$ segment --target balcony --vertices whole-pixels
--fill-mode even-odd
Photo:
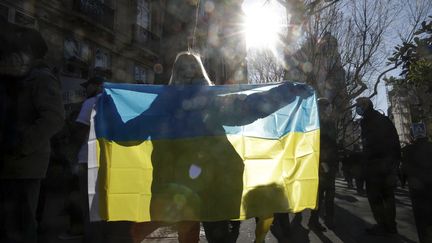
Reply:
[[[73,9],[78,12],[84,15],[93,21],[103,26],[112,30],[114,25],[114,11],[112,8],[98,0],[73,0]]]
[[[133,28],[133,42],[143,48],[145,48],[157,54],[159,54],[160,42],[160,37],[159,37],[150,31],[134,23]]]

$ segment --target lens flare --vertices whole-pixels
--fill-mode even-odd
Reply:
[[[283,28],[284,19],[282,10],[280,10],[284,8],[279,7],[273,3],[274,4],[255,4],[244,7],[245,17],[244,22],[244,26],[246,34],[246,40],[248,48],[274,48],[279,40],[279,36]]]

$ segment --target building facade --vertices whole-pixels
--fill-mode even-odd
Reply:
[[[241,9],[241,1],[205,1],[169,0],[6,0],[0,0],[0,16],[13,23],[38,29],[47,42],[49,49],[46,60],[62,81],[63,99],[67,109],[80,102],[85,98],[84,90],[79,85],[93,75],[103,76],[113,82],[164,84],[168,82],[175,56],[178,52],[192,49],[201,54],[212,79],[218,84],[246,82],[246,77],[234,78],[234,72],[240,67],[241,72],[246,73],[245,69],[246,46],[242,36],[232,39],[225,38],[230,32],[229,26],[235,26],[236,17]],[[219,39],[219,45],[214,46],[211,41],[215,34]],[[231,48],[229,52],[223,53],[227,48]],[[229,46],[235,45],[234,49]],[[234,62],[232,56],[236,57]]]
[[[410,110],[411,104],[417,103],[412,95],[410,99],[410,97],[407,90],[395,89],[387,93],[389,96],[389,103],[390,105],[388,113],[395,126],[398,133],[400,142],[402,146],[410,143],[410,128],[412,123],[411,108]]]
[[[425,125],[427,135],[431,138],[432,132],[432,113],[431,115],[432,107],[432,99],[426,88],[422,87],[417,88],[413,87],[409,88],[397,87],[393,87],[393,89],[388,92],[390,108],[388,112],[389,116],[393,121],[398,132],[401,144],[408,144],[412,142],[411,137],[411,126],[415,123],[424,123]]]
[[[80,84],[93,75],[103,76],[114,82],[154,83],[154,77],[153,66],[157,63],[159,52],[159,42],[161,30],[160,22],[160,13],[163,7],[159,4],[152,4],[148,1],[142,0],[132,1],[96,0],[71,0],[67,1],[49,0],[32,1],[20,0],[9,1],[3,0],[0,3],[1,15],[14,23],[38,29],[46,41],[49,48],[46,59],[61,80],[63,92],[63,99],[66,106],[82,101],[85,97]]]

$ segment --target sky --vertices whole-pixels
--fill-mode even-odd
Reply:
[[[285,9],[274,0],[269,5],[262,5],[266,0],[244,0],[243,6],[243,10],[249,18],[250,25],[246,25],[247,41],[248,49],[253,48],[258,48],[263,45],[258,39],[262,39],[263,36],[269,36],[270,28],[265,28],[266,25],[275,25],[279,20],[280,25],[285,18]],[[401,43],[399,36],[400,33],[406,31],[408,19],[408,12],[407,4],[414,6],[417,0],[393,0],[389,3],[394,11],[394,19],[384,37],[384,42],[381,50],[382,54],[388,56],[393,50],[395,45]],[[378,95],[374,97],[373,101],[377,110],[379,110],[387,114],[388,106],[387,87],[383,81],[380,81],[378,88]],[[399,68],[387,74],[386,76],[394,76],[398,77],[400,73]],[[260,14],[256,11],[263,11],[260,18],[253,18],[254,14]],[[384,70],[390,67],[383,64],[380,68],[379,66],[377,70]],[[405,12],[395,12],[402,8]],[[264,40],[263,41],[269,43],[269,40]],[[251,21],[251,19],[256,19],[255,21]],[[271,14],[267,14],[270,10]],[[366,92],[365,95],[369,95]]]
[[[245,21],[246,23],[246,31],[247,49],[256,48],[262,46],[271,45],[275,45],[274,40],[282,29],[283,25],[286,21],[286,15],[285,10],[280,4],[275,1],[272,1],[268,4],[264,4],[265,0],[245,0],[242,7],[247,17]]]

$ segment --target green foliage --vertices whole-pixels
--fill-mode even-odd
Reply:
[[[393,76],[387,78],[386,77],[383,79],[384,81],[387,85],[400,86],[404,86],[406,82],[405,79],[400,79]]]
[[[429,91],[432,91],[432,20],[428,22],[423,21],[420,28],[414,33],[413,41],[409,42],[405,42],[395,47],[395,51],[392,57],[388,58],[389,64],[401,65],[402,69],[401,75],[405,76],[405,85],[410,85],[427,87]],[[400,81],[393,84],[397,85],[402,85],[403,82]],[[428,17],[432,19],[432,15]]]
[[[429,88],[429,91],[432,87],[431,85],[432,73],[432,61],[430,60],[422,59],[410,65],[409,70],[407,74],[407,80],[411,82],[415,85],[418,86],[425,86]]]

